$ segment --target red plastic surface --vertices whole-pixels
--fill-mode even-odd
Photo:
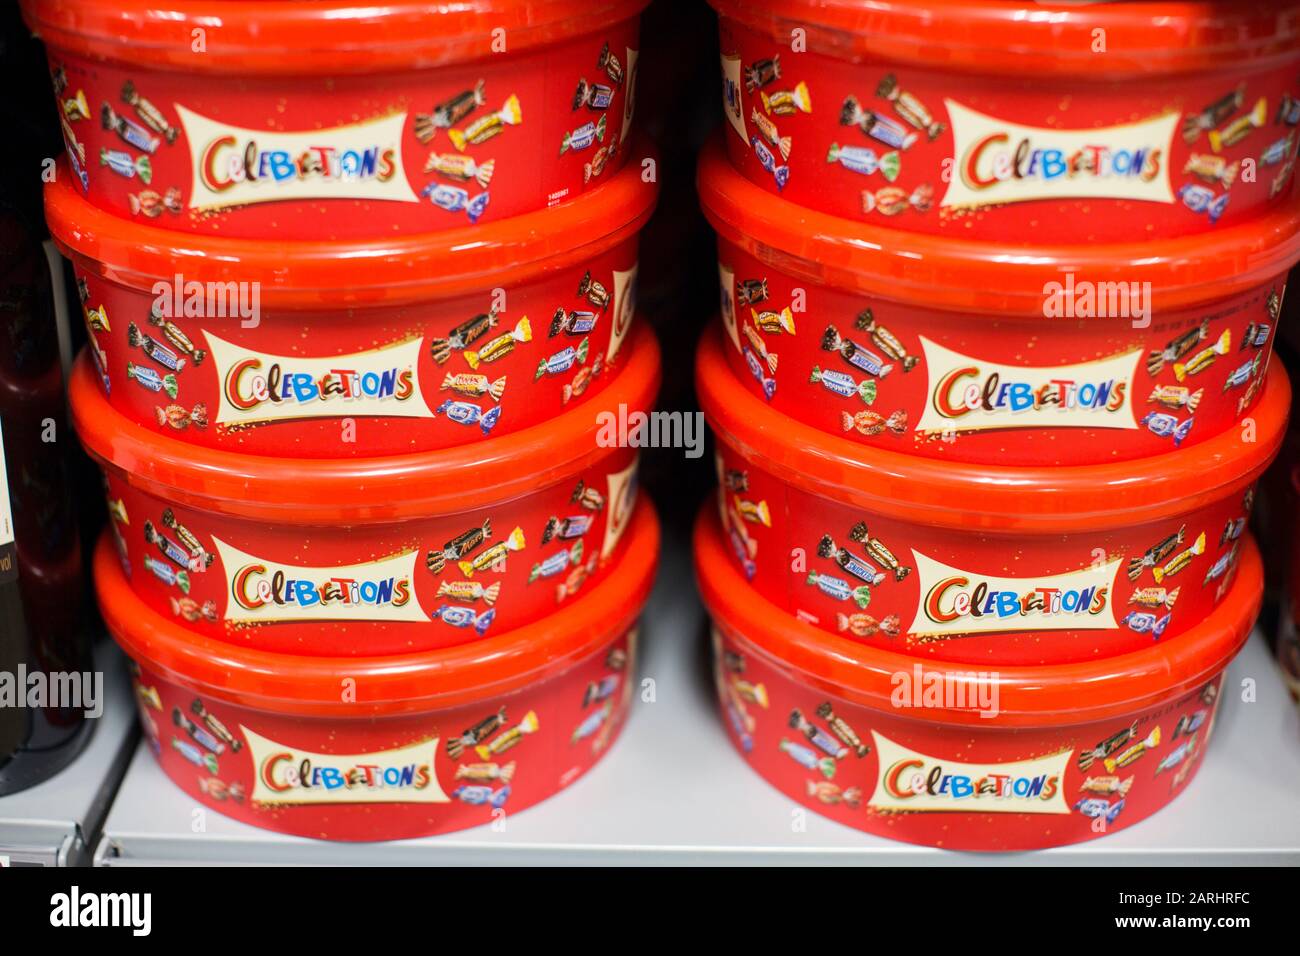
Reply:
[[[456,3],[436,9],[410,1],[369,6],[335,2],[207,2],[172,8],[154,3],[54,0],[23,4],[29,21],[47,46],[71,172],[63,172],[100,209],[123,219],[146,219],[164,231],[230,238],[326,241],[403,237],[501,220],[545,208],[600,185],[628,159],[642,0]]]
[[[1022,850],[1080,842],[1128,826],[1158,811],[1184,790],[1200,765],[1214,726],[1224,669],[1246,640],[1260,605],[1263,572],[1253,541],[1244,545],[1239,574],[1223,604],[1179,640],[1120,657],[1053,667],[959,666],[858,646],[813,628],[752,593],[731,563],[717,520],[705,510],[695,535],[697,579],[713,620],[716,681],[721,716],[734,744],[758,774],[794,801],[848,826],[896,840],[962,850]]]
[[[697,395],[718,440],[718,512],[724,518],[731,559],[749,580],[746,590],[827,631],[879,648],[895,648],[929,659],[1004,666],[1074,662],[1121,655],[1158,642],[1177,642],[1224,598],[1238,565],[1255,482],[1277,452],[1291,395],[1282,368],[1275,367],[1253,421],[1176,455],[1090,466],[1022,468],[957,464],[856,446],[784,417],[747,392],[726,366],[721,331],[713,328],[702,340],[697,357]]]
[[[624,536],[637,499],[637,449],[602,434],[607,422],[652,405],[659,378],[658,350],[648,328],[636,332],[637,345],[597,401],[484,446],[412,455],[344,460],[255,457],[188,445],[129,422],[112,410],[95,385],[87,358],[78,362],[70,388],[74,424],[85,446],[103,468],[113,536],[136,594],[149,606],[198,634],[244,648],[329,657],[405,653],[470,642],[530,623],[568,604],[581,603],[628,546]]]
[[[564,789],[606,753],[626,719],[636,674],[636,620],[652,586],[658,548],[658,525],[648,504],[641,504],[630,531],[635,545],[618,562],[615,577],[592,591],[590,601],[475,646],[415,655],[358,659],[305,658],[240,650],[192,635],[139,602],[125,581],[107,536],[96,552],[96,583],[108,628],[137,665],[134,683],[142,725],[166,775],[199,803],[246,823],[281,832],[341,841],[398,839],[465,829],[523,809]]]
[[[1285,203],[1291,191],[1296,153],[1296,69],[1300,61],[1300,4],[1287,3],[1186,3],[1020,4],[973,0],[934,3],[719,0],[726,146],[733,162],[755,185],[810,208],[918,235],[990,240],[1027,249],[1060,243],[1094,244],[1213,234],[1234,224],[1250,222]]]

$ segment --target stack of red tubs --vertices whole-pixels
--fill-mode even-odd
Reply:
[[[602,412],[651,407],[659,379],[659,349],[645,325],[633,322],[638,232],[650,215],[657,189],[641,168],[650,148],[632,135],[640,0],[522,2],[481,0],[443,11],[405,0],[370,9],[345,3],[101,0],[31,1],[24,13],[47,46],[67,152],[45,194],[50,231],[75,268],[90,340],[69,384],[73,419],[83,444],[103,469],[110,521],[94,569],[107,627],[132,660],[143,728],[166,774],[197,801],[259,827],[326,839],[377,840],[432,834],[483,824],[561,791],[605,754],[625,721],[633,682],[636,624],[657,564],[658,526],[648,503],[637,500],[636,451],[597,441]]]
[[[710,0],[719,12],[725,125],[699,161],[700,202],[717,233],[723,314],[698,349],[697,390],[717,439],[718,496],[696,525],[697,578],[714,623],[717,691],[728,732],[753,769],[790,798],[851,827],[895,839],[956,849],[1019,850],[1078,842],[1140,822],[1186,789],[1207,753],[1227,666],[1248,637],[1262,597],[1261,561],[1247,528],[1256,481],[1281,444],[1291,393],[1283,368],[1269,361],[1287,271],[1300,257],[1300,214],[1293,175],[1300,124],[1300,4],[1016,4],[975,0],[858,4],[787,0]]]

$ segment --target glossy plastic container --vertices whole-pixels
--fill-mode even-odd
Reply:
[[[1226,667],[1247,639],[1259,609],[1263,584],[1260,557],[1249,535],[1241,541],[1240,571],[1222,603],[1174,642],[1164,642],[1121,656],[1057,666],[966,669],[862,646],[827,635],[750,592],[731,562],[717,519],[705,510],[695,530],[696,572],[703,600],[713,619],[716,679],[721,715],[733,743],[758,774],[792,800],[846,825],[886,838],[959,850],[1025,850],[1081,842],[1133,824],[1160,810],[1189,786],[1210,741]]]
[[[641,503],[628,524],[629,547],[615,562],[612,575],[591,590],[590,599],[481,644],[394,657],[306,658],[241,649],[193,635],[140,601],[123,576],[107,537],[99,543],[95,569],[99,599],[109,631],[134,662],[137,702],[145,734],[168,777],[197,802],[243,822],[280,832],[331,840],[388,840],[430,835],[486,824],[554,795],[577,779],[605,754],[625,722],[636,681],[636,622],[652,585],[658,550],[658,526],[649,503]]]
[[[492,443],[490,454],[475,447],[404,456],[331,461],[264,458],[194,447],[126,420],[102,398],[88,357],[80,358],[69,386],[73,421],[83,444],[104,470],[111,530],[132,588],[144,604],[196,635],[259,651],[330,657],[364,657],[415,652],[474,641],[528,625],[569,604],[581,602],[628,546],[624,534],[635,507],[637,450],[602,438],[604,415],[651,408],[659,381],[659,350],[648,328],[639,328],[620,368],[599,400]]]
[[[1179,641],[1224,599],[1239,563],[1256,481],[1277,452],[1285,428],[1291,390],[1280,364],[1273,365],[1258,408],[1241,426],[1175,456],[1075,467],[1018,468],[953,464],[857,446],[785,418],[749,392],[727,369],[721,329],[707,332],[698,350],[696,386],[702,409],[717,438],[719,504],[734,565],[749,579],[746,591],[825,631],[871,646],[928,659],[1003,667],[1093,661]]]
[[[1268,3],[1176,2],[1087,3],[942,0],[921,4],[900,0],[709,0],[719,13],[727,151],[736,167],[757,186],[809,208],[912,233],[983,240],[1005,245],[1115,242],[1200,234],[1250,221],[1286,201],[1294,170],[1300,109],[1300,5],[1291,0]]]
[[[698,183],[704,213],[717,231],[723,318],[730,342],[727,361],[749,390],[789,417],[857,443],[945,461],[1039,466],[1091,464],[1187,451],[1233,427],[1255,405],[1271,354],[1289,267],[1300,257],[1300,202],[1292,200],[1237,227],[1225,226],[1213,235],[1110,244],[1040,245],[1020,256],[1000,244],[911,235],[807,210],[767,194],[734,170],[716,140],[700,156]]]
[[[245,239],[352,240],[396,237],[500,220],[545,208],[599,184],[624,163],[633,110],[641,0],[478,0],[435,8],[408,0],[367,7],[336,0],[300,4],[294,0],[154,2],[147,0],[23,0],[26,20],[46,44],[73,181],[93,204],[118,217],[148,221],[167,231]]]
[[[362,458],[489,442],[546,421],[603,390],[634,317],[639,231],[651,214],[658,186],[643,180],[639,162],[605,178],[601,187],[546,210],[478,227],[352,243],[190,237],[117,218],[83,199],[64,175],[46,187],[46,213],[55,241],[76,267],[91,350],[106,394],[117,411],[157,432],[197,445],[286,458]],[[644,141],[629,148],[651,156]]]

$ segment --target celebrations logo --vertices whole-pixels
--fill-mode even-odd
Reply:
[[[967,207],[1045,199],[1082,198],[1109,198],[1174,203],[1168,162],[1179,115],[1176,111],[1135,123],[1100,128],[1069,130],[1026,126],[981,113],[950,99],[945,101],[953,132],[955,167],[941,205],[947,207]]]

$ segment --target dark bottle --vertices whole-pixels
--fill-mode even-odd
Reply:
[[[83,557],[68,475],[68,453],[76,441],[66,423],[62,370],[57,342],[50,270],[37,228],[24,214],[0,200],[0,443],[3,447],[0,495],[0,795],[27,787],[50,777],[74,758],[90,732],[84,714],[93,704],[79,695],[95,689],[85,608]]]
[[[0,155],[0,443],[3,447],[0,475],[0,795],[34,785],[50,777],[77,756],[95,721],[84,718],[85,706],[70,706],[69,683],[50,684],[51,675],[77,675],[81,689],[93,669],[83,551],[70,474],[82,461],[66,417],[61,351],[54,307],[54,274],[46,251],[41,199],[43,158],[58,156],[58,127],[41,84],[44,74],[40,49],[18,19],[16,4],[0,11],[0,80],[10,87],[19,82],[30,94],[0,101],[0,121],[11,137]],[[69,308],[80,308],[74,296]]]

